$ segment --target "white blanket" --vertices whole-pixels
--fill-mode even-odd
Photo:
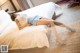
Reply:
[[[18,30],[17,26],[16,26],[15,22],[11,22],[7,28],[5,30],[0,36],[0,45],[8,45],[9,47],[9,49],[25,49],[38,47],[39,48],[45,47],[43,46],[49,47],[49,44],[48,39],[46,33],[47,35],[47,31],[45,26],[35,26],[27,27],[21,30]]]

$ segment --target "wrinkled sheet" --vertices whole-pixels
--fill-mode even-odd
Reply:
[[[7,26],[3,33],[0,34],[0,45],[8,45],[9,47],[9,49],[26,49],[38,47],[39,48],[45,47],[43,46],[49,47],[49,44],[47,36],[47,30],[45,26],[35,26],[27,27],[21,30],[19,30],[15,22],[10,22],[10,25],[9,23],[8,28]]]

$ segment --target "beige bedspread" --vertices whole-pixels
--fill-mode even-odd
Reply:
[[[48,31],[47,31],[45,26],[35,26],[27,27],[21,30],[19,30],[15,23],[16,22],[10,22],[9,25],[1,35],[0,33],[0,45],[8,45],[9,47],[9,49],[25,49],[37,47],[40,48],[45,47],[43,46],[49,47],[49,44],[47,36],[46,36]]]

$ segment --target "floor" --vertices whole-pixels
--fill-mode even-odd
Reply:
[[[79,6],[72,8],[68,8],[67,5],[69,4],[64,4],[66,5],[61,5],[63,10],[63,14],[58,18],[55,20],[63,23],[66,25],[66,24],[72,28],[76,30],[76,32],[72,33],[66,29],[58,27],[57,26],[58,29],[57,30],[61,29],[60,30],[59,32],[58,30],[59,33],[63,38],[63,42],[67,43],[64,45],[60,45],[56,44],[58,45],[54,44],[54,42],[52,38],[50,40],[50,48],[45,48],[45,47],[40,49],[38,48],[29,49],[21,50],[10,50],[9,53],[80,53],[80,27],[79,29],[80,25],[80,7]],[[65,36],[66,38],[66,40],[64,40],[64,38]],[[62,35],[63,35],[64,36],[62,36]],[[66,35],[67,35],[68,36],[66,36]]]

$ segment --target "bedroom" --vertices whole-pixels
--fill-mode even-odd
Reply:
[[[67,0],[42,0],[38,1],[40,0],[26,0],[28,1],[24,0],[0,0],[0,8],[2,12],[0,12],[0,14],[3,14],[1,15],[0,16],[0,25],[1,23],[0,30],[0,45],[4,45],[5,44],[10,45],[9,48],[10,48],[8,52],[9,53],[65,53],[63,52],[68,53],[80,53],[80,27],[79,29],[80,25],[79,23],[80,21],[80,5],[79,7],[80,3],[79,5],[70,7],[71,4],[69,3],[79,3],[74,1],[72,2],[71,2]],[[54,33],[52,33],[49,31],[45,30],[45,28],[47,27],[43,26],[27,27],[19,31],[17,26],[15,22],[15,14],[23,14],[27,13],[28,16],[32,16],[38,14],[43,15],[45,17],[52,17],[53,13],[51,15],[51,13],[54,8],[50,6],[47,6],[51,1],[51,5],[50,3],[51,6],[52,2],[55,3],[57,3],[58,4],[60,8],[55,12],[60,15],[58,16],[54,16],[58,18],[54,19],[59,22],[64,23],[65,25],[70,27],[70,28],[75,30],[76,32],[73,33],[69,31],[69,30],[64,27],[56,26],[57,32],[62,39],[62,42],[66,43],[63,45],[57,43],[55,39],[57,38],[54,35],[53,37]],[[3,10],[6,10],[7,12],[6,14]],[[44,34],[46,33],[50,33],[48,35]],[[10,24],[5,24],[8,23]],[[25,35],[28,34],[27,36]],[[29,44],[26,43],[28,42]],[[47,47],[42,47],[45,46]],[[47,5],[45,5],[46,3]],[[35,10],[36,8],[36,12]],[[4,18],[1,18],[2,17]]]

